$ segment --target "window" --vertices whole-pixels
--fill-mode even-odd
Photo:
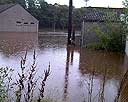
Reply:
[[[33,22],[29,23],[32,24],[36,24]]]
[[[16,21],[16,26],[22,26],[22,22],[20,21]]]
[[[24,22],[24,24],[28,24],[28,22]]]
[[[15,22],[18,24],[21,24],[21,22],[19,21]]]

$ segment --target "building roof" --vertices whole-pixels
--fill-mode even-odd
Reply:
[[[85,13],[84,20],[90,22],[99,22],[97,21],[102,22],[103,22],[107,20],[112,20],[110,21],[116,22],[120,21],[120,14],[122,14],[124,10],[123,8],[109,8],[95,7],[88,7],[84,8],[86,9]]]
[[[0,5],[0,13],[1,13],[6,10],[15,5],[16,4],[2,4],[4,5]]]
[[[12,7],[16,5],[18,5],[20,4],[3,4],[1,5],[0,3],[0,13],[1,13]],[[27,11],[28,13],[38,21],[38,20]],[[20,5],[20,6],[21,6],[22,5]]]

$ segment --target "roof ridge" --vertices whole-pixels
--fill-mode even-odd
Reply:
[[[0,13],[1,13],[12,7],[16,5],[16,4],[11,3],[9,4],[0,4]]]
[[[90,7],[83,7],[86,8],[94,8],[98,9],[96,8],[103,9],[124,9],[124,7],[120,8],[122,7],[118,8],[110,7],[94,7],[88,6]]]

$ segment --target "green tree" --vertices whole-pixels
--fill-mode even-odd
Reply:
[[[26,8],[26,1],[24,0],[16,0],[16,3],[20,4],[22,7]]]
[[[26,1],[28,5],[28,9],[31,9],[36,7],[35,2],[35,0],[26,0]]]
[[[124,26],[123,25],[125,32],[125,34],[128,35],[127,32],[128,34],[128,0],[124,0],[123,2],[124,8],[125,6],[124,10],[124,14],[123,21],[122,22]]]
[[[83,19],[85,15],[86,8],[82,7],[83,8],[75,8],[73,14],[73,23],[75,26],[77,30],[81,30],[81,26]]]
[[[68,23],[67,25],[68,19],[68,6],[64,5],[61,5],[59,6],[60,10],[58,14],[59,14],[59,19],[60,25],[59,26],[63,29],[67,28]]]
[[[90,45],[96,49],[101,50],[101,49],[107,51],[121,52],[124,53],[125,47],[125,35],[123,33],[123,25],[120,21],[120,24],[119,22],[117,23],[115,19],[116,15],[115,17],[116,13],[115,12],[110,10],[109,8],[106,12],[106,16],[107,15],[105,20],[103,24],[102,22],[102,27],[100,23],[96,23],[98,24],[94,26],[91,30],[95,32],[92,33],[96,33],[96,35],[98,38],[99,42],[93,44],[93,43]]]
[[[15,3],[17,1],[13,0],[0,0],[0,4],[4,4]]]
[[[0,0],[0,4],[4,4],[15,3],[13,4],[17,3],[24,7],[25,9],[26,7],[26,1],[24,0]]]
[[[48,3],[44,0],[37,0],[38,3],[40,8],[44,10],[46,10],[48,6]]]

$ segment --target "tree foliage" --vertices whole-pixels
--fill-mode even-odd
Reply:
[[[124,13],[121,18],[122,20],[123,25],[124,29],[125,35],[128,36],[128,0],[124,0],[123,2],[124,8],[125,6]]]
[[[0,4],[4,4],[11,3],[15,3],[17,1],[15,0],[0,0]]]
[[[14,4],[18,3],[19,4],[25,8],[26,8],[26,1],[24,0],[0,0],[0,4],[8,4],[13,3]]]
[[[123,32],[122,25],[123,24],[117,24],[119,25],[115,24],[111,23],[113,22],[108,22],[105,24],[107,31],[105,32],[99,27],[95,29],[95,31],[99,39],[99,41],[98,45],[99,49],[107,50],[109,51],[124,52],[125,45],[124,47],[125,44],[125,41],[124,36],[122,32]]]
[[[0,0],[0,4],[17,3],[21,5],[27,10],[36,18],[38,19],[40,23],[40,27],[47,28],[53,28],[55,27],[59,29],[67,29],[68,25],[68,6],[66,5],[61,5],[56,3],[54,4],[49,4],[44,0]],[[73,13],[74,17],[73,15],[73,24],[75,25],[76,29],[80,29],[81,27],[82,17],[83,19],[85,8],[74,8]]]

